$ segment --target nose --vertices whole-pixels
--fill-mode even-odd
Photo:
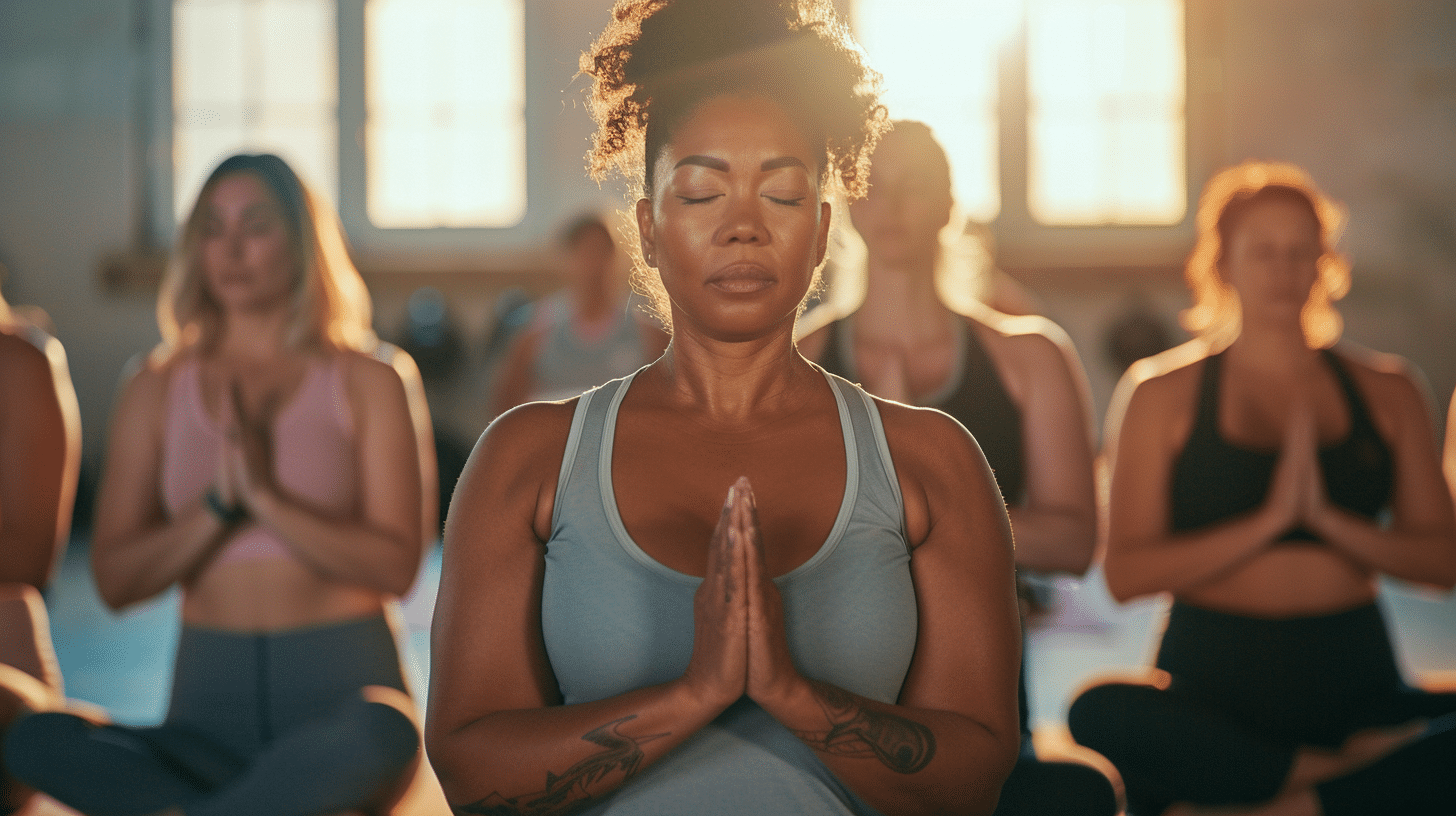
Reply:
[[[719,231],[719,242],[724,244],[741,243],[757,245],[767,243],[769,236],[763,216],[761,201],[757,195],[734,195],[725,214],[725,220]]]

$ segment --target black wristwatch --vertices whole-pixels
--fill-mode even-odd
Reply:
[[[242,521],[248,517],[248,510],[240,504],[225,505],[215,488],[209,488],[204,497],[204,501],[207,508],[214,516],[226,526],[231,526]]]

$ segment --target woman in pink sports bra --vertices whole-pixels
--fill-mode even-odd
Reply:
[[[209,176],[186,223],[160,295],[158,313],[163,342],[124,388],[116,410],[98,503],[92,554],[97,587],[107,604],[118,610],[180,585],[183,624],[167,721],[154,728],[99,727],[66,714],[35,714],[17,723],[5,748],[17,777],[84,813],[325,813],[382,808],[397,792],[419,754],[419,739],[386,611],[413,583],[422,555],[421,447],[401,366],[375,359],[368,293],[349,259],[334,217],[278,156],[231,156]]]

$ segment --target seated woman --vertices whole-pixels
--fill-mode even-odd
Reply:
[[[1186,316],[1198,339],[1133,366],[1120,384],[1109,416],[1110,506],[1105,570],[1110,591],[1120,600],[1171,592],[1173,604],[1149,685],[1111,684],[1091,688],[1074,703],[1069,724],[1078,741],[1106,755],[1124,775],[1131,814],[1194,813],[1216,805],[1219,813],[1318,814],[1448,814],[1455,812],[1456,696],[1413,691],[1402,679],[1376,598],[1379,574],[1449,589],[1456,581],[1456,523],[1440,467],[1428,402],[1417,374],[1401,359],[1339,343],[1340,323],[1332,303],[1348,290],[1349,268],[1333,249],[1342,216],[1298,167],[1250,162],[1221,172],[1205,188],[1198,214],[1199,241],[1186,267],[1196,306]]]
[[[957,267],[950,167],[945,152],[929,128],[920,122],[898,121],[879,143],[872,158],[869,193],[849,207],[851,222],[865,243],[864,302],[848,316],[825,315],[833,320],[800,341],[800,350],[832,372],[858,382],[876,396],[941,409],[964,424],[982,447],[1010,512],[1017,569],[1082,575],[1091,563],[1096,537],[1096,506],[1093,483],[1090,398],[1077,353],[1062,329],[1041,317],[1010,317],[967,297],[974,281]],[[1111,783],[1102,773],[1082,764],[1039,761],[1032,747],[1024,677],[1021,698],[1022,754],[1004,789],[997,813],[1114,814],[1118,808]],[[939,293],[949,287],[958,292],[957,313]]]
[[[63,704],[63,684],[49,634],[49,626],[41,593],[53,578],[68,539],[80,464],[80,432],[79,409],[61,343],[41,330],[17,319],[0,295],[0,743],[16,718],[28,712],[57,709]],[[15,782],[0,761],[0,813],[20,809],[33,793]]]
[[[589,213],[568,224],[559,240],[568,287],[536,302],[531,321],[512,342],[494,390],[492,417],[529,400],[547,400],[573,397],[598,384],[629,374],[660,355],[668,341],[665,333],[634,305],[611,228],[603,218]]]
[[[673,334],[661,360],[564,403],[529,403],[498,418],[481,438],[450,508],[435,626],[427,743],[447,796],[461,813],[990,813],[1017,752],[1016,683],[1019,637],[1008,521],[985,460],[964,427],[938,412],[880,401],[806,361],[794,348],[795,321],[826,252],[833,193],[862,194],[864,160],[884,122],[869,73],[827,3],[699,0],[622,3],[583,65],[595,77],[596,169],[621,166],[642,186],[635,210],[644,264],[654,270]]]
[[[167,721],[153,728],[100,727],[63,713],[39,713],[17,722],[6,744],[6,760],[19,778],[83,813],[308,814],[380,807],[394,794],[420,750],[388,614],[394,598],[409,589],[421,560],[420,459],[405,386],[395,368],[372,355],[368,294],[349,260],[334,217],[276,155],[233,155],[210,175],[180,233],[178,250],[162,289],[158,311],[164,342],[125,387],[115,413],[92,544],[93,569],[102,599],[118,610],[180,584],[182,627]]]

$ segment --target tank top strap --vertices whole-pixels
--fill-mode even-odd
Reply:
[[[581,497],[583,506],[591,506],[593,497],[601,496],[600,468],[603,436],[607,429],[607,415],[617,398],[635,376],[635,372],[627,377],[610,381],[586,391],[579,396],[574,412],[562,460],[553,507],[552,532],[559,528],[564,508],[575,503],[568,498]]]
[[[862,388],[838,376],[824,372],[826,377],[849,420],[844,439],[847,450],[851,452],[849,462],[855,471],[848,476],[848,489],[854,492],[856,502],[862,499],[870,505],[878,507],[885,516],[881,523],[892,524],[906,541],[904,526],[904,502],[880,413],[872,397]]]
[[[1345,396],[1351,419],[1351,436],[1353,437],[1376,433],[1366,402],[1343,360],[1330,349],[1322,349],[1322,356],[1328,363],[1338,382]]]
[[[1218,408],[1221,389],[1220,376],[1221,372],[1222,352],[1207,355],[1204,360],[1203,370],[1200,377],[1199,400],[1195,417],[1194,432],[1202,431],[1215,437],[1218,437]]]

